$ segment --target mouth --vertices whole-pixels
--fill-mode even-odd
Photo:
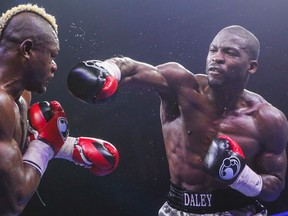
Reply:
[[[48,78],[47,80],[48,82],[54,78],[54,74],[49,77]]]
[[[215,75],[221,74],[221,69],[219,67],[213,66],[209,66],[207,70],[208,74]]]

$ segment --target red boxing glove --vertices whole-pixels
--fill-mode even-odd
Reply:
[[[44,101],[40,102],[34,104],[29,107],[28,114],[28,119],[30,126],[30,131],[33,135],[29,140],[34,139],[40,140],[51,146],[54,151],[55,156],[63,145],[67,138],[69,133],[68,126],[68,122],[64,111],[61,105],[56,101],[46,102],[48,101]]]
[[[86,167],[84,168],[89,168],[92,173],[97,176],[103,176],[112,173],[117,167],[119,163],[119,154],[116,148],[110,143],[106,141],[100,139],[85,137],[74,138],[69,136],[63,147],[59,153],[56,157],[66,159],[72,161],[77,164]]]

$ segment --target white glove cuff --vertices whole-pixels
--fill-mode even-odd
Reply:
[[[55,157],[56,158],[60,158],[65,159],[71,161],[72,161],[73,150],[74,148],[75,143],[77,143],[77,138],[71,137],[69,136],[66,140],[65,142]]]
[[[23,156],[23,163],[29,164],[30,165],[34,167],[40,172],[41,176],[42,177],[47,167],[49,160],[53,158],[54,152],[50,146],[43,142],[39,140],[35,140],[31,141],[26,151]]]
[[[253,171],[249,166],[245,165],[244,169],[243,170],[234,182],[230,185],[233,189],[237,190],[245,195],[249,197],[254,197],[258,195],[261,192],[263,184],[262,177]]]
[[[119,81],[121,80],[121,73],[120,69],[116,64],[107,62],[97,62],[98,65],[104,67],[108,72],[110,74]]]

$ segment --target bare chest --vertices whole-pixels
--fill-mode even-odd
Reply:
[[[206,149],[210,146],[211,140],[221,134],[226,135],[232,138],[239,144],[243,151],[247,159],[255,157],[261,148],[261,144],[259,140],[261,140],[261,136],[259,133],[259,126],[254,112],[248,112],[239,110],[224,114],[218,117],[212,116],[205,114],[194,116],[195,124],[191,124],[192,121],[190,122],[185,121],[185,125],[187,125],[187,128],[191,128],[192,134],[187,133],[187,140],[193,152],[198,145],[203,145],[202,148],[205,153]]]
[[[253,112],[247,112],[240,110],[229,113],[226,113],[222,115],[216,115],[212,112],[205,112],[197,110],[190,110],[182,111],[182,112],[177,119],[163,127],[163,133],[167,146],[171,151],[175,151],[175,148],[178,148],[178,152],[192,153],[197,155],[201,158],[205,156],[212,140],[214,138],[221,134],[229,136],[239,144],[243,150],[246,157],[251,158],[255,156],[259,151],[260,147],[259,138],[260,136],[256,118]]]

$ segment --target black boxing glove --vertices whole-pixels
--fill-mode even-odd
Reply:
[[[213,176],[217,178],[234,189],[237,190],[247,196],[252,197],[257,196],[261,191],[263,183],[262,181],[262,177],[253,171],[250,167],[246,165],[245,158],[242,150],[238,143],[229,137],[222,135],[217,138],[213,140],[210,146],[207,154],[204,160],[204,166],[207,171]]]
[[[111,63],[104,62],[97,60],[90,60],[84,61],[79,63],[72,68],[69,73],[67,79],[67,84],[68,88],[72,95],[73,95],[84,102],[92,104],[103,101],[107,100],[109,98],[116,92],[121,75],[120,69],[115,65],[111,66]]]

